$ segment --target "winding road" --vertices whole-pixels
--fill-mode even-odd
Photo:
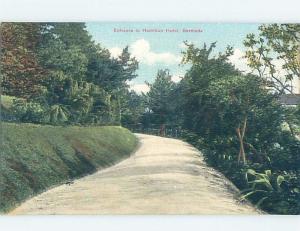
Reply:
[[[27,201],[10,213],[14,214],[96,214],[223,214],[256,214],[261,213],[247,203],[242,203],[238,201],[237,189],[220,173],[206,165],[200,152],[188,144],[179,140],[148,135],[136,134],[140,140],[140,147],[131,157],[113,166],[77,180],[72,184],[59,186],[49,190]]]

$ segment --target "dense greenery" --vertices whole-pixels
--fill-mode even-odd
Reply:
[[[1,128],[4,130],[1,150],[6,150],[1,155],[0,188],[0,212],[5,212],[12,208],[29,197],[41,192],[52,186],[57,185],[93,172],[97,170],[111,165],[128,156],[136,146],[137,140],[135,136],[126,129],[120,127],[106,126],[81,127],[75,126],[57,127],[46,125],[43,126],[30,124],[25,124],[3,123]]]
[[[156,78],[153,84],[148,84],[150,90],[147,95],[147,105],[151,110],[151,123],[160,126],[160,135],[165,135],[165,123],[171,124],[173,120],[172,105],[171,100],[172,102],[172,92],[175,88],[175,83],[171,80],[171,76],[168,70],[159,70],[157,74]]]
[[[120,127],[101,127],[97,125],[120,125],[121,121],[126,124],[134,120],[131,111],[124,111],[125,107],[134,108],[134,92],[130,92],[126,82],[136,77],[135,71],[138,67],[138,63],[130,54],[126,46],[119,58],[112,58],[108,50],[95,43],[86,30],[84,23],[0,23],[1,43],[1,86],[2,90],[1,103],[1,120],[13,122],[24,122],[41,124],[45,126],[25,124],[3,123],[1,129],[0,211],[7,211],[27,198],[44,190],[51,186],[59,184],[70,179],[90,173],[97,169],[109,166],[130,154],[137,144],[135,136],[127,130]],[[65,126],[67,125],[83,125],[86,127]],[[48,125],[64,125],[54,127]]]
[[[137,76],[135,72],[139,65],[136,59],[131,56],[126,46],[119,58],[112,58],[108,50],[95,43],[86,30],[84,23],[1,23],[0,30],[2,39],[1,50],[1,65],[2,69],[1,73],[3,94],[18,97],[13,106],[17,121],[51,124],[120,124],[121,118],[121,97],[130,93],[126,82]]]
[[[150,91],[146,96],[148,103],[147,107],[151,126],[157,124],[156,114],[161,114],[159,105],[163,103],[168,106],[162,106],[164,118],[172,118],[168,121],[176,121],[176,128],[180,127],[182,131],[182,137],[202,151],[208,163],[222,172],[242,190],[242,199],[248,199],[260,208],[270,213],[279,214],[300,214],[300,173],[299,108],[287,108],[279,103],[278,97],[292,89],[286,84],[293,78],[298,78],[300,64],[297,58],[297,52],[299,48],[299,27],[291,25],[261,25],[261,38],[255,40],[253,35],[248,35],[245,41],[249,65],[253,70],[253,74],[246,74],[239,71],[228,61],[234,50],[230,47],[223,53],[215,54],[214,50],[216,43],[200,48],[196,47],[192,44],[186,43],[187,49],[184,53],[183,64],[190,64],[190,68],[182,80],[177,84],[168,84],[169,78],[167,74],[162,81],[159,73],[154,83],[150,85]],[[274,62],[284,62],[283,68],[286,74],[279,83],[276,79],[278,74]],[[257,49],[257,43],[266,43],[261,48]],[[166,126],[173,127],[172,123],[165,120]],[[262,73],[261,69],[267,72]]]

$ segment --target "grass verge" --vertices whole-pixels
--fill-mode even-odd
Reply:
[[[124,128],[115,126],[83,127],[71,126],[67,127],[51,126],[45,126],[29,124],[2,123],[2,139],[0,153],[0,213],[6,213],[28,198],[44,191],[50,187],[61,184],[71,179],[77,178],[94,172],[99,169],[110,166],[130,155],[137,145],[137,139],[131,132]]]

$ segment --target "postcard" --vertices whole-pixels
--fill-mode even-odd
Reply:
[[[159,214],[228,215],[263,215],[267,214],[300,215],[300,24],[264,23],[133,22],[2,22],[0,26],[1,44],[1,117],[0,213],[10,215],[155,215]]]

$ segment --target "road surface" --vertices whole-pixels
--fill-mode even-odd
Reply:
[[[188,144],[179,140],[148,135],[136,134],[140,140],[140,147],[132,156],[116,165],[79,179],[69,185],[65,184],[49,190],[27,201],[10,213],[14,214],[133,214],[255,214],[260,213],[253,206],[238,201],[237,189],[221,174],[206,165],[200,152]]]

